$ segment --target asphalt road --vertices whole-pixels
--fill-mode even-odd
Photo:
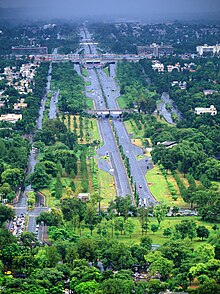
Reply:
[[[131,170],[131,174],[136,185],[137,191],[139,195],[140,199],[140,205],[148,206],[151,204],[155,204],[156,202],[154,198],[150,192],[149,188],[145,179],[145,175],[144,170],[151,170],[152,166],[150,158],[146,158],[144,162],[142,159],[141,165],[136,156],[143,156],[143,150],[140,148],[132,144],[130,138],[124,125],[122,121],[118,120],[113,120],[113,124],[119,139],[119,142],[123,149],[125,154],[129,159]],[[114,79],[116,74],[115,65],[111,65],[110,72],[110,77],[107,76],[102,70],[98,70],[99,77],[102,84],[103,90],[107,99],[109,108],[113,109],[117,109],[118,107],[116,100],[120,95],[120,93]]]
[[[178,119],[180,120],[182,119],[182,115],[175,104],[173,100],[171,99],[170,98],[168,93],[163,93],[161,97],[162,101],[161,105],[160,105],[158,110],[160,111],[166,121],[171,124],[175,125],[177,123],[173,122],[171,115],[172,112],[177,115]],[[172,109],[172,110],[170,113],[166,108],[166,104],[169,103],[171,105]]]
[[[57,108],[58,99],[59,93],[59,89],[58,91],[54,91],[52,94],[52,96],[50,102],[49,117],[49,119],[54,119],[56,118]]]
[[[35,233],[38,240],[42,241],[42,230],[41,225],[39,229],[37,233],[36,231],[36,217],[43,211],[45,211],[49,209],[46,207],[36,207],[29,211],[27,207],[27,199],[26,194],[27,196],[28,192],[33,191],[33,190],[30,185],[26,186],[24,192],[21,192],[21,194],[18,203],[15,204],[14,207],[16,215],[19,216],[22,214],[29,215],[28,224],[27,230],[30,232]],[[39,116],[36,122],[36,129],[42,129],[43,113],[45,109],[45,106],[47,94],[50,89],[51,73],[52,69],[52,65],[50,65],[48,73],[48,79],[46,91],[46,95],[43,98],[41,102],[41,106],[39,112]],[[27,175],[33,173],[34,169],[35,166],[38,161],[37,158],[36,150],[32,148],[30,152],[27,168]],[[44,199],[43,199],[39,199],[39,202],[43,203]],[[38,203],[36,203],[36,206],[38,206]]]
[[[97,150],[98,156],[101,157],[108,156],[110,160],[111,164],[108,171],[112,175],[112,169],[114,170],[113,175],[115,180],[117,195],[120,196],[132,195],[132,193],[129,181],[120,153],[118,149],[110,122],[107,118],[99,118],[98,123],[99,129],[102,140],[105,144]],[[92,84],[86,87],[86,95],[94,100],[96,110],[97,109],[106,109],[106,107],[102,93],[99,83],[97,74],[94,69],[89,69],[89,77],[84,79],[87,81],[90,81]],[[79,65],[75,65],[75,70],[80,73]],[[99,166],[103,165],[105,168],[108,166],[100,163]]]
[[[148,206],[151,204],[155,204],[156,202],[150,191],[145,179],[145,172],[153,167],[149,158],[139,161],[136,156],[143,156],[143,150],[132,144],[123,122],[118,119],[113,119],[112,121],[121,146],[129,159],[133,180],[136,185],[137,191],[140,197],[140,205]],[[89,69],[89,77],[84,79],[92,84],[86,87],[86,92],[87,96],[93,99],[97,110],[106,109],[103,93],[106,98],[108,107],[110,109],[118,109],[118,107],[116,99],[120,96],[120,92],[115,82],[116,72],[116,65],[110,65],[110,76],[107,76],[102,69]],[[98,150],[98,154],[103,156],[104,155],[109,154],[111,160],[112,168],[116,171],[114,173],[118,195],[120,195],[130,187],[129,182],[127,179],[122,180],[123,174],[128,180],[127,176],[124,165],[122,162],[115,140],[110,123],[108,119],[99,119],[99,125],[100,133],[105,144]],[[95,55],[96,51],[95,45],[90,45],[89,52]],[[88,46],[84,45],[85,52],[88,52]],[[82,37],[85,38],[84,31],[82,31]],[[86,34],[88,38],[89,34],[87,30]],[[79,72],[79,67],[76,71]]]

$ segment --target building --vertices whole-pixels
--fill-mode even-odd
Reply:
[[[18,56],[35,55],[43,55],[48,53],[48,49],[47,47],[33,46],[25,47],[19,46],[17,47],[12,47],[12,54]]]
[[[16,114],[12,113],[10,114],[5,114],[0,116],[0,122],[3,121],[13,123],[17,122],[17,121],[22,119],[22,114]]]
[[[153,60],[155,61],[152,61],[152,68],[154,71],[163,72],[164,72],[164,65],[158,61],[157,60]]]
[[[77,197],[79,198],[77,199],[81,199],[83,202],[86,202],[90,200],[90,193],[79,193]]]
[[[14,110],[20,110],[24,108],[27,108],[27,103],[25,103],[25,101],[23,98],[19,100],[21,101],[17,103],[14,103],[14,107],[13,105]]]
[[[219,44],[213,45],[215,46],[210,46],[206,44],[202,45],[204,46],[197,46],[196,49],[197,53],[201,56],[205,54],[203,53],[209,54],[210,54],[210,53],[214,55],[215,54],[219,54],[220,50],[220,46]]]
[[[137,46],[137,48],[138,54],[143,55],[148,55],[157,57],[160,56],[173,54],[173,47],[170,45],[158,45],[154,43],[148,46]]]
[[[212,95],[214,93],[218,93],[218,91],[209,89],[205,90],[203,90],[203,92],[205,96]]]
[[[216,115],[217,113],[217,109],[213,106],[215,105],[212,105],[208,108],[199,107],[195,108],[195,113],[198,115],[205,113],[208,113],[212,115]]]

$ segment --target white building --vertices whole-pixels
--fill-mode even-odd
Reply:
[[[10,114],[5,114],[0,116],[0,121],[11,122],[9,123],[14,123],[19,120],[22,120],[22,114],[16,114],[12,113]]]
[[[219,54],[220,50],[220,46],[219,44],[213,45],[215,46],[210,46],[206,44],[202,45],[204,46],[197,46],[196,49],[197,53],[201,56],[205,53]]]
[[[164,65],[158,61],[156,60],[155,59],[152,63],[152,68],[154,71],[163,72],[164,72]]]
[[[195,108],[195,112],[197,115],[205,113],[208,113],[212,115],[216,115],[217,113],[217,109],[213,106],[215,105],[212,105],[208,108],[199,107]]]

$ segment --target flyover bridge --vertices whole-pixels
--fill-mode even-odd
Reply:
[[[99,117],[110,117],[108,116],[117,117],[121,117],[122,114],[126,112],[128,113],[132,113],[133,111],[134,110],[126,109],[100,109],[102,110],[98,109],[93,109],[95,110],[87,110],[85,111],[86,113],[91,115],[95,115]]]
[[[110,62],[116,62],[125,59],[129,61],[139,61],[139,60],[144,58],[144,55],[126,54],[44,54],[40,55],[36,55],[34,56],[36,61],[41,61],[60,62],[71,61],[74,63],[85,63],[83,64],[92,63],[97,63],[104,64]]]

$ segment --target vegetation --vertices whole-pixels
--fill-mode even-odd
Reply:
[[[86,99],[84,95],[84,83],[82,78],[74,71],[72,63],[62,63],[53,65],[52,78],[52,85],[55,89],[60,88],[59,97],[59,102],[58,100],[59,109],[63,112],[70,112],[71,114],[82,113],[86,106]]]

